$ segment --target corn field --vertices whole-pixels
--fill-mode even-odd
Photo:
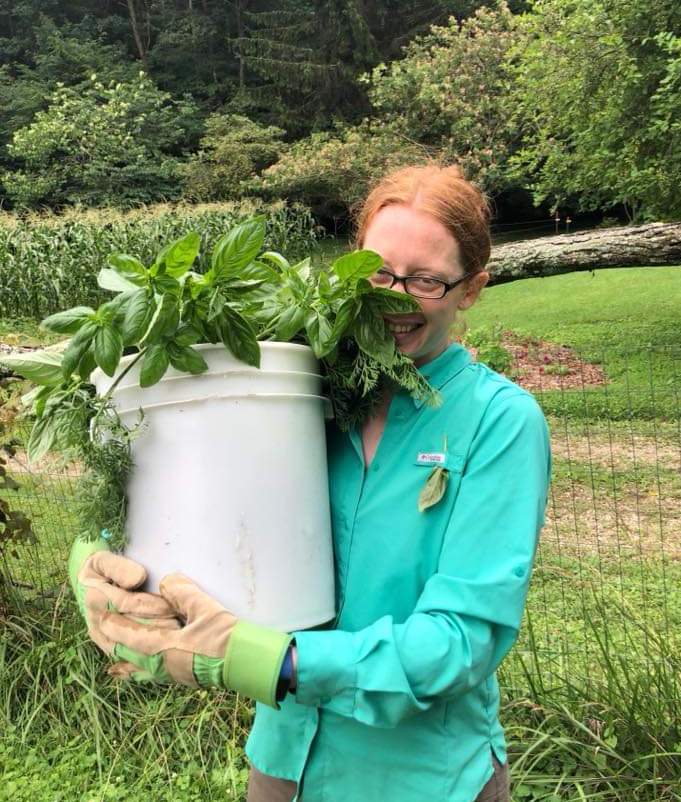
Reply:
[[[124,214],[110,210],[53,217],[20,219],[9,216],[0,219],[0,318],[42,317],[78,304],[96,306],[110,295],[97,287],[96,278],[111,252],[123,252],[134,256],[149,264],[162,246],[192,230],[198,231],[204,239],[202,254],[209,253],[215,241],[236,222],[254,214],[266,213],[268,222],[267,247],[294,256],[310,253],[316,243],[318,230],[309,211],[304,207],[279,203],[269,205],[246,201],[236,204],[216,204],[200,206],[155,207],[149,210]]]

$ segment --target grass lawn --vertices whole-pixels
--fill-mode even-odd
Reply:
[[[552,389],[541,394],[541,402],[546,412],[585,418],[627,419],[631,418],[679,420],[681,414],[681,267],[651,267],[647,268],[618,268],[579,272],[546,278],[533,278],[490,287],[466,316],[471,328],[500,326],[521,338],[571,346],[585,363],[600,364],[608,380],[607,384],[592,386],[587,383],[575,390]]]

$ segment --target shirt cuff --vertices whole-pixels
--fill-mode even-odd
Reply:
[[[332,631],[303,631],[294,633],[297,651],[297,684],[295,696],[297,702],[309,706],[321,706],[345,716],[353,715],[357,682],[356,664],[359,658],[360,644],[356,633],[334,630]]]

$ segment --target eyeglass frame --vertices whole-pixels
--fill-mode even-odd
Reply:
[[[468,272],[454,282],[447,282],[441,279],[431,276],[415,276],[411,275],[405,276],[400,276],[385,268],[381,268],[375,273],[391,276],[392,282],[387,289],[392,289],[396,283],[401,283],[406,293],[413,297],[422,298],[428,300],[441,300],[449,292],[465,280],[475,274],[474,272]],[[422,279],[424,278],[436,282],[444,287],[442,295],[438,296],[426,296],[415,294],[409,291],[407,282],[411,279]]]

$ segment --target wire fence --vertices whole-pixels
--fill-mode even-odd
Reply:
[[[678,650],[681,639],[681,350],[649,347],[634,353],[596,347],[581,350],[524,343],[506,343],[513,362],[505,372],[536,395],[547,416],[552,438],[553,477],[545,525],[541,536],[524,624],[517,644],[501,671],[502,686],[510,695],[532,695],[539,684],[559,694],[578,684],[586,692],[599,693],[610,661],[623,654],[649,676],[661,659],[660,643]],[[0,541],[0,577],[5,607],[17,605],[53,616],[66,589],[66,559],[77,525],[75,492],[79,478],[78,465],[62,465],[55,454],[29,467],[21,443],[6,467],[20,486],[16,491],[2,491],[11,503],[31,519],[36,538],[34,543]]]

